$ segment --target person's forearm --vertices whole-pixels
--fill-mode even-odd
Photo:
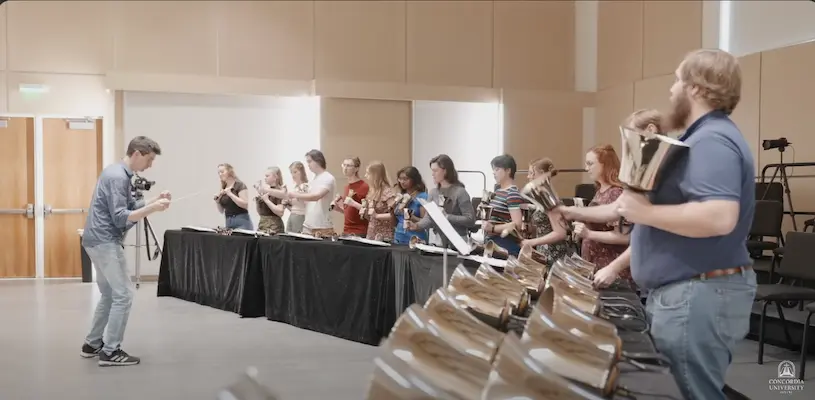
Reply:
[[[385,221],[393,219],[393,214],[389,213],[385,213],[381,214],[375,214],[375,218],[376,220]]]
[[[417,223],[418,230],[425,230],[429,229],[432,225],[432,219],[428,216],[430,215],[426,215]]]
[[[547,234],[541,237],[530,240],[532,246],[546,245],[558,243],[565,240],[567,236],[564,232],[560,231],[552,231]]]
[[[674,234],[691,238],[702,238],[720,236],[730,233],[734,228],[738,218],[738,203],[732,202],[729,207],[726,201],[710,201],[708,202],[692,202],[676,205],[655,205],[648,207],[647,212],[639,219],[642,224],[657,228]]]
[[[609,204],[589,207],[571,207],[568,217],[574,220],[586,222],[592,222],[601,223],[614,221],[614,220],[619,218],[616,212],[617,205],[614,203]]]
[[[601,243],[615,245],[625,245],[629,244],[630,238],[629,236],[621,233],[617,229],[610,231],[589,231],[586,239]]]
[[[630,246],[619,256],[604,268],[612,268],[615,272],[619,273],[623,271],[628,268],[629,268],[630,264],[631,257],[630,250]]]
[[[294,199],[298,199],[305,202],[314,202],[319,200],[329,194],[311,193],[302,193],[294,192],[289,194],[290,197]]]
[[[236,205],[242,208],[247,209],[248,209],[248,201],[235,194],[228,190],[227,194],[233,201]]]
[[[272,212],[276,215],[280,217],[284,215],[286,207],[281,204],[274,204],[269,207]]]
[[[154,212],[154,210],[151,206],[147,206],[131,211],[127,218],[127,221],[132,222],[136,222],[148,216]]]

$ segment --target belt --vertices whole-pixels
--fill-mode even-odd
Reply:
[[[732,275],[741,274],[746,271],[747,271],[753,268],[749,266],[740,266],[731,268],[719,269],[711,271],[698,275],[691,279],[702,280],[706,280],[714,278]]]

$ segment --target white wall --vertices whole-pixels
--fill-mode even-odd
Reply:
[[[262,177],[268,166],[279,166],[288,185],[292,184],[287,165],[294,161],[303,161],[305,152],[313,148],[319,148],[319,97],[286,98],[174,94],[166,93],[125,92],[124,127],[125,145],[135,136],[144,135],[156,140],[162,148],[162,155],[157,158],[152,168],[141,175],[158,183],[145,197],[152,197],[164,190],[170,190],[177,201],[167,211],[153,215],[149,219],[162,246],[164,229],[175,229],[187,225],[214,227],[224,225],[224,216],[219,214],[212,198],[220,188],[216,169],[219,163],[232,163],[239,178],[249,186],[250,198],[257,194],[251,186]],[[158,262],[147,262],[142,248],[141,275],[158,274]],[[134,248],[127,248],[129,264],[133,269]],[[259,217],[251,205],[250,214],[256,227]],[[135,227],[128,236],[126,242],[132,245],[135,241]],[[181,198],[196,193],[194,197]]]
[[[740,56],[815,40],[815,2],[806,0],[788,1],[721,1],[724,5],[721,11],[730,10],[729,51],[735,55]]]
[[[471,170],[483,172],[486,176],[486,186],[491,189],[494,184],[490,160],[503,152],[502,105],[491,103],[442,102],[434,101],[415,101],[413,105],[413,143],[412,147],[413,163],[420,171],[427,185],[432,186],[432,179],[428,160],[440,154],[446,154],[452,158],[457,170]],[[482,175],[466,173],[459,175],[460,180],[464,183],[471,197],[480,197],[484,188]]]

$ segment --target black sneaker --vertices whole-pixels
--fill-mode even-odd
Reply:
[[[104,352],[99,352],[99,360],[98,362],[99,366],[126,366],[135,365],[140,363],[140,358],[128,355],[127,353],[120,349],[116,349],[113,353],[109,355]]]
[[[98,356],[103,346],[98,347],[100,348],[95,348],[90,345],[86,343],[84,343],[81,349],[80,356],[84,358],[93,358]]]

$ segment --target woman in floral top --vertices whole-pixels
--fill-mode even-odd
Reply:
[[[365,177],[369,187],[368,195],[366,197],[368,208],[360,211],[365,213],[369,223],[366,238],[373,240],[387,241],[389,242],[393,240],[396,221],[393,211],[396,201],[396,192],[392,187],[387,176],[387,172],[383,163],[378,161],[373,161],[367,168]]]
[[[531,238],[523,241],[521,245],[534,247],[545,256],[547,265],[551,265],[555,261],[569,255],[575,251],[576,245],[572,239],[567,233],[562,216],[558,213],[547,212],[536,209],[532,215],[532,227]],[[558,172],[555,168],[553,162],[547,157],[533,161],[530,165],[528,171],[528,180],[531,181],[545,176],[551,178],[556,176]]]

